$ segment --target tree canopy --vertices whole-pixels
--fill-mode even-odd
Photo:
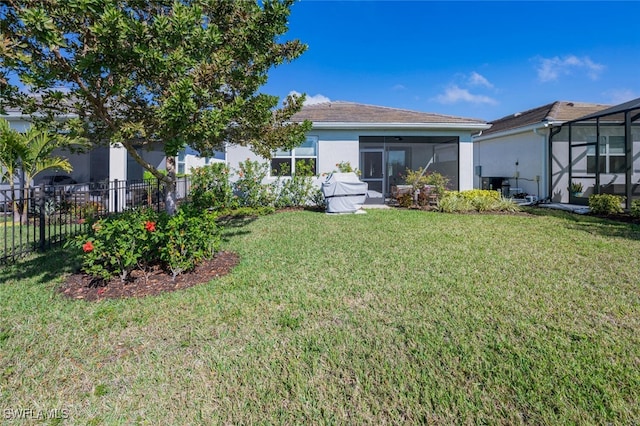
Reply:
[[[136,0],[7,0],[0,5],[0,101],[51,120],[60,115],[77,115],[85,130],[91,133],[93,141],[104,143],[121,143],[136,160],[161,180],[172,179],[172,169],[166,177],[140,156],[137,149],[162,146],[167,156],[175,156],[186,144],[206,155],[222,147],[225,142],[247,146],[262,157],[269,157],[276,148],[290,149],[302,142],[311,123],[290,123],[289,118],[302,107],[303,97],[288,97],[279,108],[280,98],[259,92],[272,68],[295,59],[305,51],[306,46],[298,40],[281,41],[288,28],[288,19],[294,0],[237,1],[227,0],[140,1]]]

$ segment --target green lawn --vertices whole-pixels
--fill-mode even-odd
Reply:
[[[62,262],[64,251],[35,257],[0,273],[0,409],[64,410],[61,422],[71,424],[396,424],[400,423],[459,424],[636,424],[640,423],[640,227],[557,212],[541,212],[535,215],[460,215],[391,210],[369,210],[367,214],[331,216],[312,212],[279,213],[228,227],[224,246],[241,254],[241,264],[228,276],[188,290],[147,298],[94,303],[66,301],[53,291],[72,267],[72,261]]]

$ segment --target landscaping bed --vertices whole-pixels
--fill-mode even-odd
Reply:
[[[132,297],[143,297],[183,289],[208,282],[215,278],[225,275],[231,271],[239,262],[239,256],[234,252],[222,251],[217,253],[213,259],[206,260],[196,266],[194,270],[177,276],[173,280],[171,274],[157,267],[153,268],[145,274],[141,271],[137,270],[131,273],[127,280],[123,281],[118,278],[114,278],[108,281],[100,280],[84,273],[75,273],[68,276],[58,291],[67,298],[91,301]]]

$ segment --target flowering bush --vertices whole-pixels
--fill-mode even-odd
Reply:
[[[191,269],[204,259],[212,257],[219,245],[220,239],[214,213],[199,211],[193,208],[180,208],[174,216],[170,217],[165,214],[159,214],[150,209],[139,209],[127,211],[120,214],[100,219],[93,223],[88,233],[77,237],[69,243],[83,251],[82,262],[82,269],[85,273],[104,280],[117,276],[124,282],[133,270],[148,271],[150,267],[158,265],[172,271],[174,277],[181,273]]]

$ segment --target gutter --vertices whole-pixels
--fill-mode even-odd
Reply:
[[[414,129],[418,130],[423,129],[440,129],[473,130],[485,130],[491,127],[490,125],[482,123],[402,123],[395,122],[389,123],[370,123],[348,122],[313,122],[313,129],[351,129],[355,130],[368,129]]]
[[[563,124],[563,122],[549,121],[544,121],[540,122],[521,127],[519,127],[485,135],[481,133],[473,137],[474,141],[478,141],[479,142],[485,140],[509,136],[516,134],[525,133],[532,131],[537,134],[537,130],[551,127]]]

